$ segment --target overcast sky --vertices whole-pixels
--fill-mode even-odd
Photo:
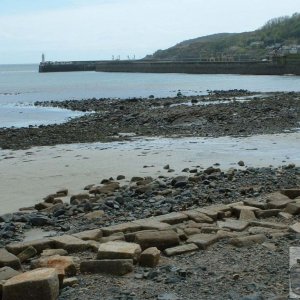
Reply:
[[[181,41],[205,35],[222,32],[237,32],[250,31],[260,27],[272,18],[292,14],[300,11],[300,0],[137,0],[0,0],[0,64],[11,63],[38,63],[41,59],[41,55],[44,51],[47,60],[80,60],[111,59],[112,55],[120,55],[124,60],[127,56],[141,58],[159,49],[165,49]]]

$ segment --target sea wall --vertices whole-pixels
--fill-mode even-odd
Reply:
[[[109,62],[101,62],[96,65],[96,71],[105,72],[130,72],[153,73],[178,73],[201,74],[237,74],[260,75],[276,75],[291,74],[300,75],[300,64],[282,64],[266,62],[192,62],[154,62],[144,61],[146,62],[138,61],[113,61]]]

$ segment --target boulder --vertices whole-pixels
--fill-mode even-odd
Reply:
[[[44,269],[39,269],[21,274],[14,277],[5,282],[3,289],[3,296],[2,300],[42,300],[57,300],[59,293],[59,282],[57,273],[55,269],[51,268],[46,268]]]
[[[83,273],[90,273],[94,274],[101,273],[116,275],[122,276],[133,271],[133,260],[129,259],[115,259],[111,260],[96,260],[82,261],[80,265],[80,272]]]
[[[148,248],[141,253],[139,264],[144,267],[150,267],[152,268],[158,265],[160,257],[160,250],[159,250],[155,247],[152,247]]]
[[[172,256],[181,254],[194,251],[199,250],[199,249],[197,245],[193,243],[189,243],[191,244],[187,244],[174,247],[170,248],[164,250],[164,253],[168,256]]]
[[[175,231],[171,230],[167,230],[165,231],[140,232],[136,234],[135,243],[139,244],[143,250],[144,250],[151,247],[156,247],[161,250],[175,246],[179,245],[179,238]]]
[[[97,255],[97,259],[99,260],[104,259],[131,259],[135,262],[137,262],[138,261],[141,254],[141,248],[139,244],[131,243],[120,241],[111,241],[113,242],[109,242],[102,244],[100,244]]]
[[[3,248],[1,249],[0,250],[0,268],[7,266],[17,270],[21,269],[21,264],[19,258],[17,257],[13,254],[7,251],[7,250]]]

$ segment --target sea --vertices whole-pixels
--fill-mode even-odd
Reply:
[[[246,89],[253,92],[296,91],[300,92],[300,76],[265,76],[233,75],[179,74],[118,73],[92,72],[38,73],[38,63],[28,65],[0,65],[0,128],[35,126],[65,122],[71,118],[81,116],[83,112],[76,112],[57,108],[39,107],[34,106],[34,101],[63,100],[97,98],[112,98],[121,99],[137,97],[147,98],[151,95],[158,97],[175,97],[180,89],[182,95],[204,95],[210,90]]]

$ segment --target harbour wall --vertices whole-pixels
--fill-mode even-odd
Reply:
[[[286,63],[253,61],[249,62],[217,62],[175,61],[90,61],[88,62],[74,62],[52,63],[48,63],[40,64],[39,72],[57,72],[80,71],[116,72],[156,73],[177,73],[200,74],[233,74],[256,75],[280,75],[289,74],[300,75],[300,63]]]

